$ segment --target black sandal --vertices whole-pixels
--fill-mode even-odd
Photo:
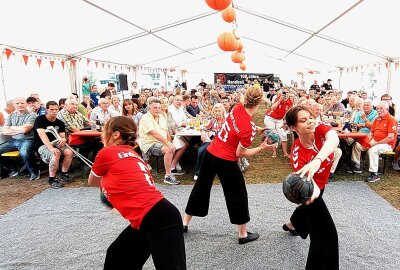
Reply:
[[[282,227],[284,231],[287,231],[291,233],[293,237],[294,236],[298,236],[298,234],[295,229],[290,229],[286,224],[286,222]]]

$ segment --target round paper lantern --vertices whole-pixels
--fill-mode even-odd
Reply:
[[[238,42],[234,35],[232,33],[228,32],[223,32],[218,36],[217,43],[221,50],[226,51],[235,51],[238,47]]]
[[[242,52],[243,46],[243,44],[239,39],[238,44],[237,52]]]
[[[244,57],[245,58],[243,53],[239,52],[238,53],[237,51],[233,53],[231,57],[232,61],[235,63],[242,63],[244,61]]]
[[[223,20],[229,23],[231,23],[236,20],[236,13],[233,7],[232,6],[228,6],[228,7],[221,12],[221,13]]]
[[[225,9],[231,4],[232,0],[205,0],[206,4],[211,8],[218,11],[221,11]]]
[[[243,63],[240,64],[240,69],[243,71],[247,70],[246,69],[246,65]]]

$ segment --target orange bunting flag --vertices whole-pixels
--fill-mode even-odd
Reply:
[[[128,67],[128,71],[130,72],[130,67]]]
[[[42,60],[41,58],[38,58],[37,61],[39,68],[41,66]]]
[[[117,66],[115,65],[114,64],[115,72],[117,70]]]
[[[71,67],[75,67],[76,61],[76,60],[71,59],[70,61]]]
[[[106,64],[102,63],[102,67],[104,70],[105,65]]]
[[[27,55],[22,55],[25,65],[27,65],[29,56]]]
[[[7,55],[7,59],[8,61],[11,54],[12,54],[12,50],[11,50],[7,48],[5,50],[6,57]]]
[[[52,69],[54,69],[54,65],[55,61],[54,60],[50,60],[52,61],[49,61]]]
[[[110,69],[110,64],[108,64],[108,69]]]
[[[89,65],[90,61],[90,59],[87,59],[87,65]]]
[[[399,65],[399,62],[395,62],[395,69],[396,71]]]
[[[96,60],[95,65],[96,69],[98,66],[98,62]]]
[[[65,66],[65,60],[62,60],[61,63],[63,70]]]
[[[387,62],[386,61],[385,66],[388,70],[389,66],[389,63]]]

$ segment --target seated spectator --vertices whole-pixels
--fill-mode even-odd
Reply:
[[[145,114],[147,111],[147,106],[148,106],[146,102],[147,102],[147,98],[145,94],[143,92],[141,95],[140,93],[139,100],[139,101],[141,105],[140,109],[143,114]]]
[[[366,100],[368,97],[367,93],[364,91],[362,91],[360,95],[363,100]]]
[[[88,114],[91,114],[92,109],[94,109],[96,107],[94,103],[90,98],[90,95],[85,94],[84,96],[83,94],[83,101],[81,103],[82,106],[84,106]]]
[[[120,98],[116,95],[114,95],[111,100],[111,103],[110,110],[114,110],[118,115],[122,115],[122,106],[120,104]]]
[[[375,119],[378,115],[377,111],[372,107],[372,101],[367,99],[363,101],[363,110],[361,111],[356,113],[353,124],[356,124],[359,131],[365,133],[370,133],[370,130]]]
[[[199,106],[198,105],[198,97],[194,95],[190,97],[190,103],[186,108],[188,112],[191,116],[196,117],[200,114],[201,111]]]
[[[74,93],[71,93],[73,94],[67,96],[67,99],[71,99],[71,98],[76,100],[78,102],[77,104],[78,108],[78,112],[79,112],[87,118],[88,118],[88,112],[86,108],[80,103],[79,102],[79,98],[78,94]]]
[[[182,98],[182,104],[186,117],[189,119],[193,117],[187,110],[187,109],[190,104],[191,100],[191,96],[187,95],[183,95]]]
[[[212,105],[214,105],[220,102],[220,98],[218,94],[218,91],[216,90],[211,90],[210,93],[210,99],[212,103]]]
[[[110,100],[111,98],[115,93],[115,84],[111,82],[109,82],[105,90],[106,91],[104,91],[100,94],[100,98],[104,98],[108,97]]]
[[[76,99],[71,97],[71,98],[65,100],[65,108],[59,111],[57,115],[57,118],[61,120],[65,125],[65,127],[67,135],[71,133],[79,131],[84,128],[90,126],[89,120],[82,114],[78,111],[78,103]]]
[[[140,122],[139,130],[140,142],[140,148],[143,154],[143,159],[147,162],[151,156],[155,155],[157,156],[164,155],[164,163],[166,174],[163,181],[168,184],[174,185],[181,184],[175,177],[172,172],[176,165],[183,153],[185,148],[178,149],[177,151],[175,146],[172,142],[171,136],[168,131],[168,123],[164,116],[160,114],[161,108],[161,102],[157,99],[151,99],[149,103],[149,112],[144,115],[143,116]]]
[[[122,115],[131,118],[135,123],[136,127],[139,127],[140,120],[143,115],[140,111],[136,102],[135,104],[131,99],[125,99],[123,102]]]
[[[13,100],[7,100],[6,103],[6,107],[5,109],[0,111],[0,133],[2,132],[4,124],[5,124],[6,120],[9,115],[10,114],[15,111],[14,102]]]
[[[389,107],[389,111],[390,115],[395,116],[395,106],[392,101],[392,97],[388,94],[385,94],[381,96],[381,101],[384,101],[388,103]]]
[[[344,112],[345,112],[345,108],[343,104],[339,102],[338,101],[336,96],[332,96],[331,98],[330,96],[330,105],[327,111],[329,116],[339,117],[343,116]],[[327,97],[325,99],[326,101],[329,100]]]
[[[212,113],[212,118],[208,124],[205,128],[201,130],[201,140],[203,144],[198,148],[198,156],[195,168],[194,179],[196,181],[198,177],[201,164],[205,153],[208,146],[214,138],[218,133],[222,126],[225,120],[225,116],[226,112],[223,105],[221,103],[217,103],[217,104],[213,106]]]
[[[400,153],[400,144],[398,144],[395,150],[395,153],[394,158],[392,164],[392,168],[397,171],[400,171],[400,167],[398,161],[399,163]]]
[[[58,104],[54,101],[50,101],[46,103],[47,115],[42,115],[37,117],[34,124],[34,136],[36,144],[36,148],[42,160],[49,165],[49,177],[48,182],[51,187],[55,189],[61,188],[64,186],[56,177],[59,165],[60,157],[64,156],[61,167],[61,180],[67,183],[71,181],[68,173],[72,160],[73,155],[72,151],[65,146],[67,139],[66,141],[65,124],[60,120],[56,118],[59,110]],[[45,131],[49,127],[53,127],[62,139],[57,143],[51,144],[57,139],[54,134]]]
[[[62,98],[60,99],[58,105],[59,103],[59,110],[61,111],[63,108],[64,110],[66,98]]]
[[[222,98],[221,99],[221,104],[223,105],[225,112],[226,113],[230,112],[231,108],[231,105],[229,101],[229,97],[227,96]]]
[[[354,123],[354,122],[356,115],[362,112],[363,112],[363,104],[364,100],[361,98],[357,97],[355,101],[355,109],[352,113],[350,121],[350,123]]]
[[[118,113],[114,110],[110,108],[110,101],[105,98],[100,98],[99,103],[99,107],[94,108],[90,116],[90,120],[94,120],[95,121],[99,120],[100,122],[104,124],[106,121],[112,117],[114,117],[118,116]]]
[[[174,120],[178,128],[185,127],[186,127],[187,123],[187,117],[184,111],[182,104],[182,96],[180,95],[176,95],[173,100],[173,102],[168,108],[169,113],[171,113],[172,117]]]
[[[31,92],[30,97],[34,97],[39,103],[41,106],[44,106],[44,102],[43,101],[42,102],[38,93],[32,93]]]
[[[317,126],[321,123],[323,119],[322,120],[323,112],[323,105],[319,104],[315,102],[311,104],[311,111],[316,123],[316,127]]]
[[[27,105],[28,111],[32,112],[38,115],[38,116],[47,114],[46,113],[46,109],[42,106],[40,104],[38,100],[34,97],[28,97],[26,101],[27,103]]]
[[[378,117],[374,121],[371,127],[371,131],[369,134],[369,147],[366,147],[357,142],[354,144],[352,152],[352,160],[354,163],[354,172],[358,173],[362,172],[360,168],[360,159],[361,151],[365,151],[368,150],[369,162],[369,170],[371,174],[367,179],[368,182],[375,182],[381,179],[378,175],[379,155],[384,152],[391,151],[395,148],[398,124],[395,118],[388,113],[389,106],[386,102],[382,101],[377,105],[377,109]]]
[[[92,85],[91,88],[90,92],[91,92],[90,94],[90,98],[94,105],[97,106],[98,106],[98,102],[100,98],[100,94],[98,92],[97,85]]]
[[[132,95],[132,99],[137,98],[139,98],[140,91],[140,87],[139,89],[137,82],[133,81],[135,82],[132,82],[130,92],[131,97]]]
[[[40,178],[40,172],[37,167],[35,161],[35,156],[33,155],[34,145],[34,138],[33,127],[37,114],[27,111],[27,104],[25,98],[14,98],[15,111],[10,114],[7,118],[3,130],[3,134],[12,136],[11,140],[1,145],[0,146],[0,154],[6,153],[6,152],[18,150],[30,174],[30,180],[36,180]],[[18,175],[18,171],[14,171],[9,176],[14,176]]]

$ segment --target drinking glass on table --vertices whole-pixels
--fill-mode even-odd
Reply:
[[[96,121],[92,120],[89,121],[90,125],[91,131],[96,131]]]
[[[201,123],[199,119],[196,119],[195,122],[195,126],[196,130],[199,130],[200,128]]]

